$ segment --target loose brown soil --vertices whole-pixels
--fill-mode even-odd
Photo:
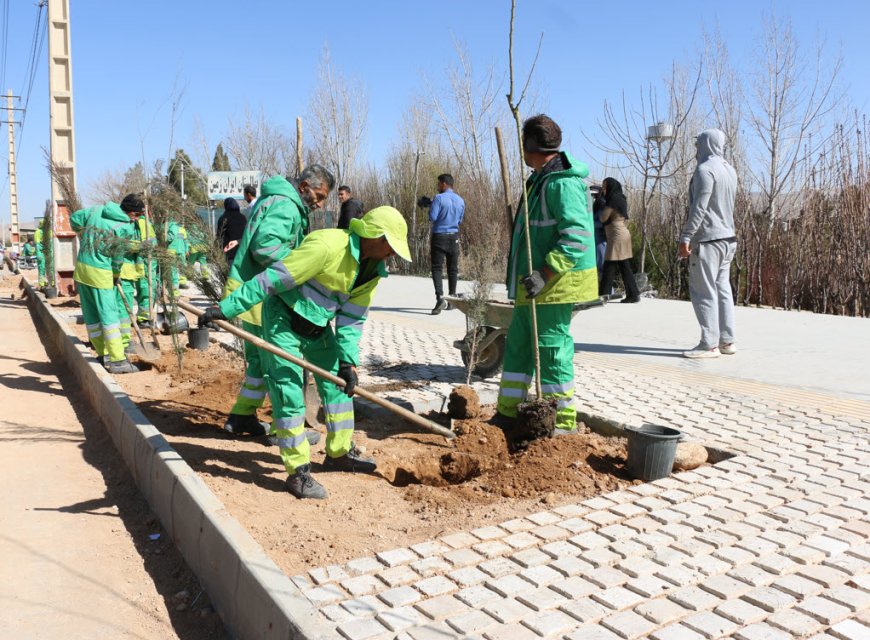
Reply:
[[[448,412],[451,417],[455,419],[463,419],[476,418],[481,412],[480,399],[476,391],[468,385],[463,385],[454,388],[451,392],[448,399]]]
[[[117,380],[145,414],[284,571],[292,575],[317,566],[336,563],[458,531],[505,520],[635,484],[623,470],[625,440],[596,435],[580,424],[579,435],[533,441],[525,452],[510,454],[504,433],[487,422],[493,410],[485,407],[481,417],[455,423],[459,435],[452,443],[393,417],[358,418],[355,442],[378,460],[380,469],[373,476],[323,472],[321,465],[324,455],[324,441],[312,448],[312,471],[330,493],[327,501],[299,501],[282,488],[286,475],[276,450],[262,438],[229,438],[219,428],[234,401],[243,373],[243,360],[222,345],[212,344],[207,352],[185,349],[181,371],[167,335],[159,338],[167,353],[155,366],[136,374],[117,376]],[[84,326],[74,328],[84,340]],[[260,412],[261,419],[268,419],[268,409]]]

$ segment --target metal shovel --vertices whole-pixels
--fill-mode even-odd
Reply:
[[[127,300],[120,283],[116,285],[122,301],[127,312],[140,344],[136,349],[135,354],[138,358],[147,363],[152,364],[158,362],[161,356],[160,350],[155,346],[146,344],[143,337],[137,321]]]

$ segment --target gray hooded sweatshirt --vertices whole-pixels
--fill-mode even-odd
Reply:
[[[723,157],[726,135],[719,129],[706,129],[699,134],[696,141],[696,157],[698,164],[691,180],[689,192],[689,215],[680,235],[680,242],[698,243],[735,237],[734,215],[733,217],[737,188],[737,178],[735,170]]]

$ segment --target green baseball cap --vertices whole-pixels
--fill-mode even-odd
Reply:
[[[407,239],[407,224],[402,215],[397,209],[389,206],[381,206],[368,211],[362,218],[350,220],[349,230],[364,238],[373,238],[386,237],[389,244],[396,254],[405,260],[411,262],[411,255]]]

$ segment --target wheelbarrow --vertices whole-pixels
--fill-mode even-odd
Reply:
[[[459,350],[463,363],[467,367],[471,358],[472,347],[477,331],[476,358],[473,373],[482,378],[490,378],[501,369],[504,356],[506,335],[513,314],[514,304],[508,301],[489,301],[485,303],[482,323],[475,328],[472,318],[475,302],[468,298],[456,296],[445,296],[445,300],[466,315],[466,323],[467,333],[463,339],[454,341],[453,346]],[[603,306],[606,301],[600,298],[592,301],[575,304],[572,311],[572,317],[582,310]]]

